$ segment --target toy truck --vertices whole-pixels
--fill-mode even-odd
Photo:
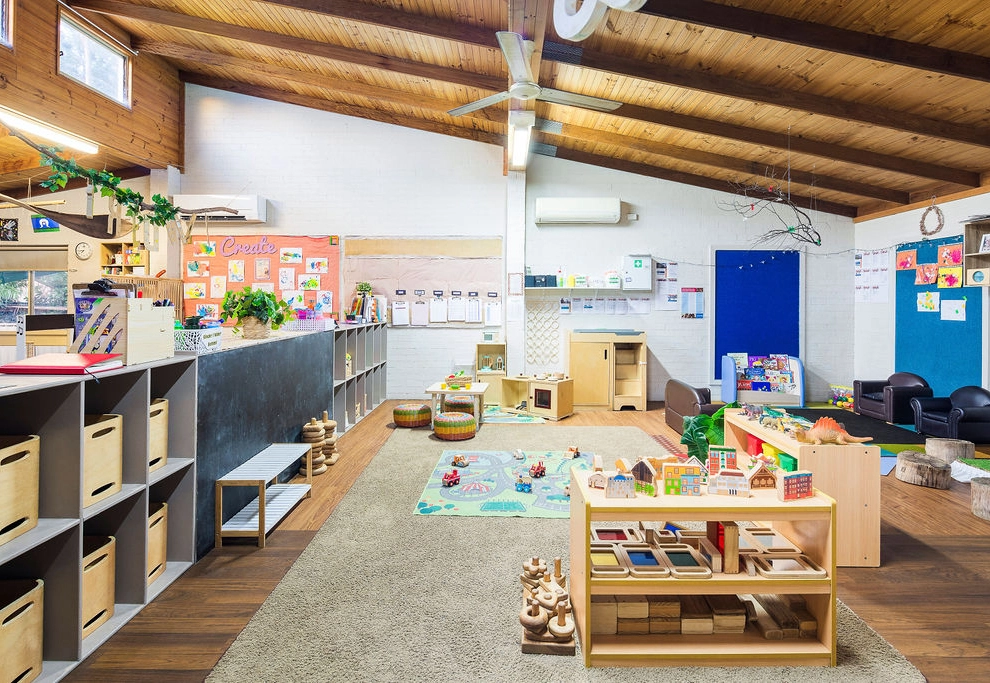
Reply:
[[[517,492],[532,493],[532,477],[521,474],[517,476],[515,488]]]
[[[442,485],[445,487],[451,487],[460,484],[460,473],[455,469],[449,472],[445,473],[442,478]]]
[[[544,477],[546,473],[546,469],[543,461],[539,461],[538,463],[531,466],[529,472],[531,477],[536,478]]]

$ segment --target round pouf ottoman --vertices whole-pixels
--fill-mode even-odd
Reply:
[[[474,415],[474,399],[470,396],[451,396],[445,398],[443,404],[443,412],[460,412]]]
[[[400,404],[393,409],[393,421],[397,427],[419,427],[431,424],[431,411],[428,405],[424,404]]]
[[[476,432],[476,421],[472,414],[458,412],[443,412],[436,416],[434,423],[434,433],[438,439],[449,441],[456,441],[469,439],[474,437]]]

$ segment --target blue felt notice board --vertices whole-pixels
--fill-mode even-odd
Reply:
[[[896,270],[895,371],[912,372],[925,378],[931,386],[936,396],[946,396],[958,387],[969,385],[981,385],[983,343],[982,339],[983,291],[982,287],[938,288],[936,284],[915,285],[915,269]],[[939,312],[918,312],[918,293],[938,292],[942,301],[965,299],[966,320],[943,320]],[[961,238],[953,237],[899,245],[898,250],[916,249],[918,264],[937,263],[939,246],[958,243]]]

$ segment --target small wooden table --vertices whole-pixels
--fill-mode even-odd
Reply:
[[[431,395],[431,427],[435,419],[436,415],[442,411],[445,395],[468,395],[472,397],[476,424],[480,427],[484,410],[484,395],[489,385],[483,382],[471,382],[471,389],[462,386],[458,389],[452,389],[443,382],[436,382],[425,390]]]

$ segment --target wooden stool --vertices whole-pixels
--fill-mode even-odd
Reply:
[[[951,482],[951,465],[924,453],[908,450],[904,450],[897,455],[896,478],[907,483],[938,489],[948,489]]]
[[[971,480],[971,510],[974,515],[985,520],[990,520],[990,477],[976,477]]]
[[[436,416],[434,423],[434,433],[438,439],[449,441],[456,441],[474,438],[476,431],[476,421],[474,416],[470,414],[457,412],[443,412]]]
[[[960,458],[972,459],[975,455],[975,446],[973,442],[958,439],[938,438],[927,438],[925,442],[925,453],[944,463],[949,464]]]
[[[407,427],[411,428],[425,426],[431,424],[431,411],[428,405],[424,404],[400,404],[393,409],[393,421],[397,427]]]
[[[474,399],[470,396],[450,396],[444,398],[443,407],[443,412],[459,412],[474,415]]]

